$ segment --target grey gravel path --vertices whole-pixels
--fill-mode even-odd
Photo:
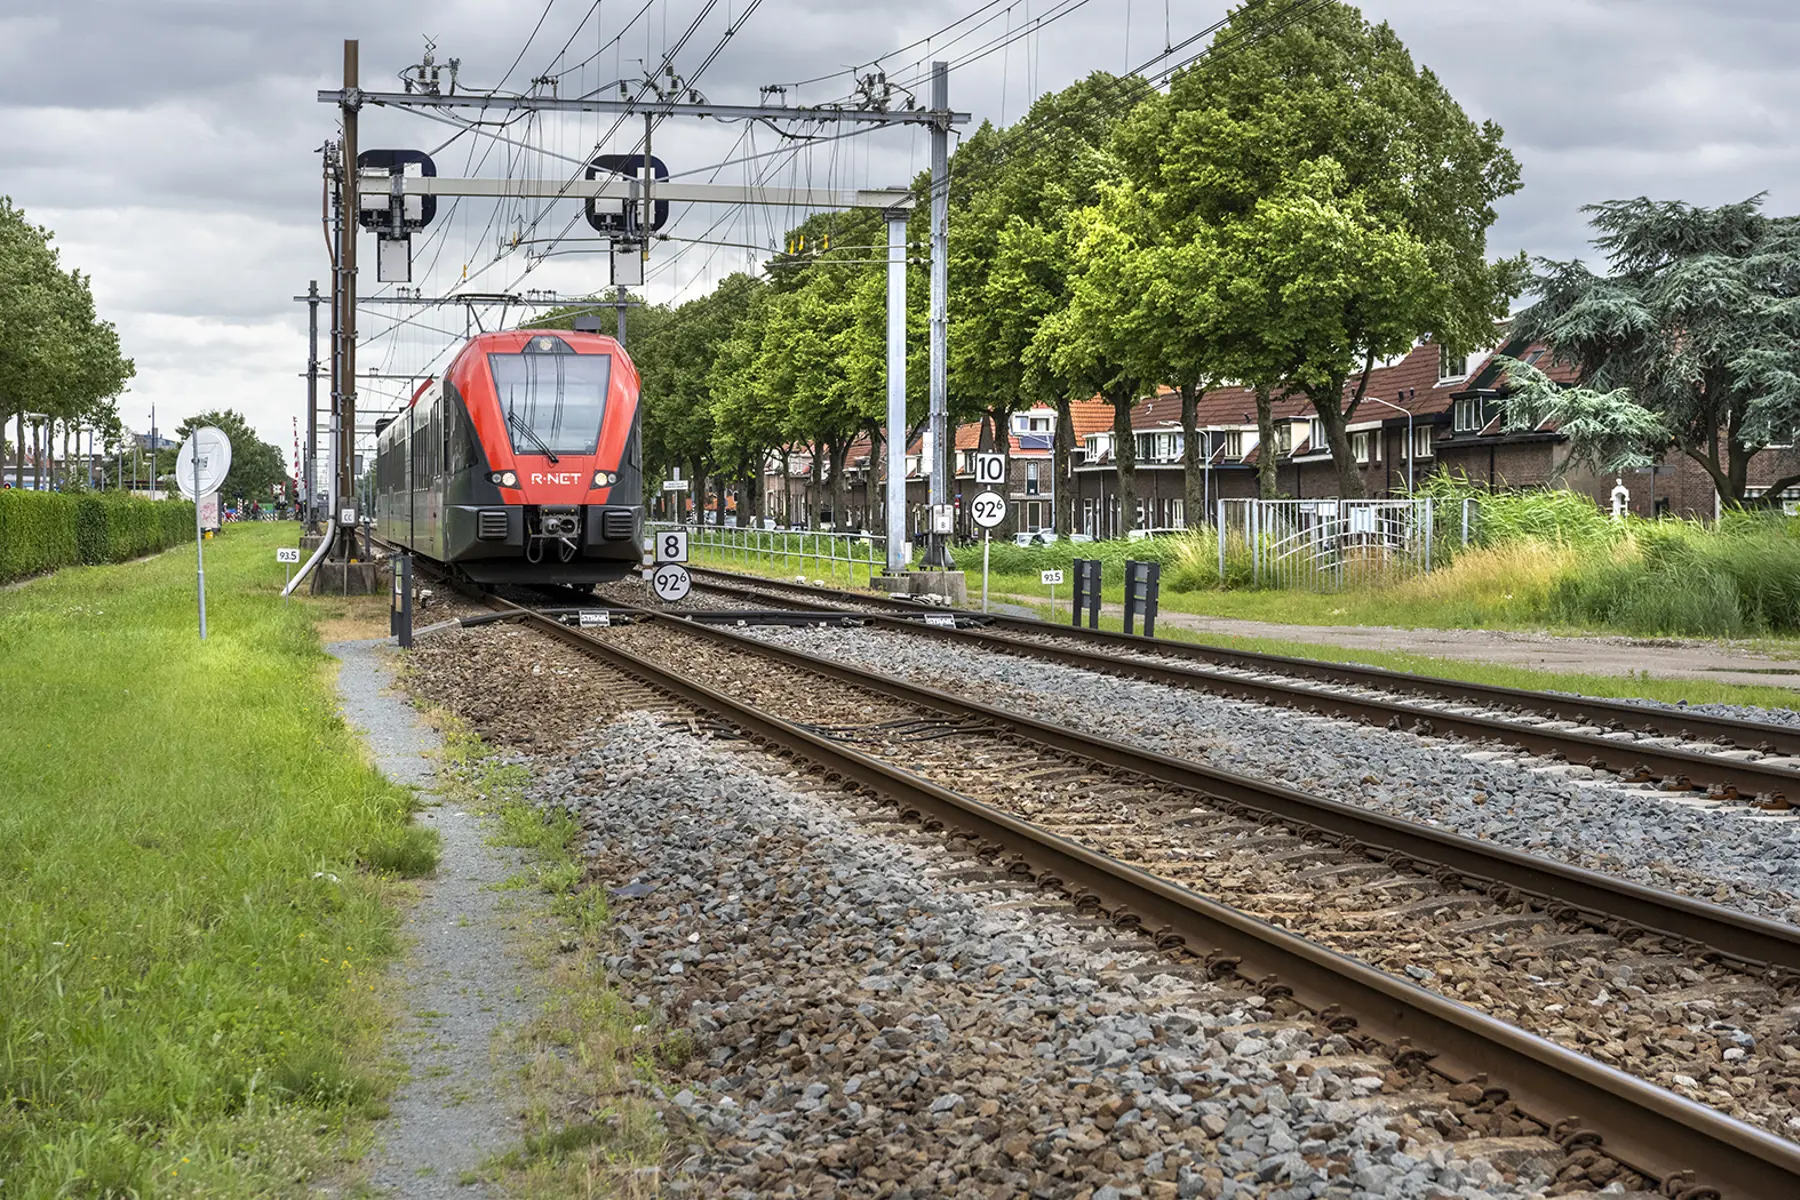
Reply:
[[[1775,919],[1800,921],[1800,822],[1701,808],[1642,794],[1626,795],[1585,766],[1537,763],[1510,751],[1373,728],[1158,684],[1114,678],[1066,666],[865,629],[753,629],[746,632],[820,655],[993,700],[1047,720],[1353,803],[1620,875],[1653,886],[1679,890]]]
[[[519,868],[517,856],[485,842],[483,823],[475,814],[443,806],[433,794],[440,739],[401,695],[391,692],[392,661],[379,640],[334,643],[326,648],[341,660],[338,685],[344,717],[364,738],[380,770],[394,782],[421,789],[428,805],[416,818],[440,831],[443,852],[435,878],[421,881],[420,900],[407,915],[404,930],[412,943],[402,967],[404,1012],[399,1048],[410,1074],[392,1099],[392,1113],[381,1129],[381,1145],[370,1164],[370,1183],[384,1194],[406,1200],[485,1197],[490,1193],[482,1185],[461,1186],[460,1177],[518,1139],[519,1123],[508,1093],[513,1065],[506,1060],[504,1031],[530,1018],[532,1006],[520,987],[520,965],[508,950],[518,919],[516,900],[506,901],[494,887]]]

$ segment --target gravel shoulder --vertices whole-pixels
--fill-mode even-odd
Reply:
[[[887,836],[873,802],[829,789],[795,791],[795,773],[759,754],[633,713],[599,730],[573,757],[537,760],[536,799],[576,814],[588,831],[587,849],[614,888],[618,944],[605,963],[621,992],[691,1035],[694,1054],[666,1086],[690,1129],[687,1154],[663,1185],[667,1195],[1126,1197],[1497,1197],[1527,1194],[1549,1183],[1555,1164],[1526,1156],[1504,1168],[1462,1156],[1434,1122],[1465,1136],[1488,1130],[1488,1116],[1410,1092],[1413,1084],[1270,997],[1205,980],[1066,906],[1003,883],[978,882],[934,837]]]
[[[391,1100],[391,1115],[376,1132],[381,1145],[369,1163],[369,1183],[382,1194],[406,1200],[488,1196],[483,1185],[461,1183],[490,1156],[516,1142],[521,1130],[510,1083],[519,1064],[509,1061],[507,1032],[529,1020],[534,1008],[521,988],[516,933],[523,919],[521,893],[502,893],[496,888],[520,867],[517,854],[488,844],[485,822],[472,812],[447,806],[436,792],[441,738],[394,687],[393,658],[381,640],[332,643],[327,649],[340,659],[339,690],[345,719],[363,735],[377,767],[392,780],[418,789],[426,806],[415,819],[438,830],[443,842],[436,876],[419,882],[419,899],[406,915],[403,930],[410,942],[394,989],[404,1012],[397,1045],[408,1075]]]
[[[1088,1200],[1234,1198],[1508,1197],[1598,1186],[1610,1178],[1602,1162],[1568,1160],[1505,1107],[1443,1094],[1314,1022],[1283,998],[1212,980],[1050,895],[1022,890],[858,795],[681,716],[634,712],[628,689],[557,643],[499,626],[446,634],[416,651],[408,682],[524,752],[531,800],[580,821],[591,885],[609,890],[612,925],[602,936],[604,979],[666,1048],[658,1084],[670,1148],[659,1194],[671,1196],[1036,1196]],[[507,708],[493,705],[492,670],[509,666]],[[596,1102],[572,1096],[570,1121],[580,1122]]]

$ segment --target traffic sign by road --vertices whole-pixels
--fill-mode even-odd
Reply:
[[[991,491],[985,491],[978,494],[970,504],[970,517],[976,525],[984,529],[991,529],[997,527],[1006,519],[1007,501],[998,493]]]
[[[286,564],[298,564],[301,560],[301,550],[296,547],[279,547],[276,552],[276,562]]]
[[[657,563],[685,563],[688,559],[688,533],[684,530],[663,530],[655,534],[654,556]]]
[[[1048,586],[1061,585],[1064,581],[1064,572],[1060,569],[1042,569],[1040,573],[1041,584]]]
[[[230,470],[232,459],[231,445],[227,436],[215,426],[204,426],[194,431],[183,443],[178,454],[176,473],[178,486],[186,498],[193,500],[219,489]]]
[[[978,486],[991,487],[1004,484],[1006,472],[1006,455],[994,453],[980,453],[975,455],[975,480]]]
[[[691,589],[691,577],[686,568],[676,563],[663,563],[656,568],[651,578],[651,586],[661,600],[670,603],[679,601],[687,596]]]

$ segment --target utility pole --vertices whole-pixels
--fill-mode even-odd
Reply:
[[[341,106],[343,137],[340,163],[342,199],[339,213],[338,336],[340,367],[338,405],[338,505],[352,504],[355,494],[356,324],[358,201],[358,185],[359,43],[356,39],[345,39],[343,50],[344,97]],[[344,546],[343,559],[348,564],[354,550],[353,530]],[[333,520],[342,514],[333,512]]]
[[[342,230],[341,187],[336,186],[334,171],[341,170],[341,143],[335,146],[328,142],[323,154],[327,188],[331,201],[331,231],[330,246],[332,266],[330,301],[331,342],[328,367],[330,391],[329,416],[325,433],[326,469],[322,476],[326,479],[322,521],[335,523],[338,486],[339,413],[343,387],[341,353],[341,309],[342,293],[340,273]]]
[[[318,428],[317,422],[318,348],[318,316],[320,297],[316,279],[309,282],[307,301],[309,312],[309,349],[307,373],[307,425],[304,460],[305,520],[309,529],[318,516],[318,506],[316,501]]]
[[[933,508],[949,504],[947,463],[952,457],[947,439],[947,257],[949,121],[940,117],[931,124],[931,239],[929,345],[929,424],[932,446],[929,497]],[[948,62],[938,61],[931,66],[931,108],[939,114],[948,113]],[[925,564],[948,571],[954,565],[946,536],[932,532]]]
[[[906,323],[905,288],[908,208],[894,208],[887,212],[888,253],[887,272],[887,341],[886,510],[885,517],[887,574],[901,576],[909,564],[903,552],[905,539],[906,359]]]

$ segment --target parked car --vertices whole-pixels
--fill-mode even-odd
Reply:
[[[1133,529],[1127,533],[1128,540],[1141,540],[1152,537],[1176,535],[1185,532],[1184,529],[1173,527],[1155,527],[1151,528]]]
[[[1013,542],[1019,546],[1043,546],[1056,542],[1060,538],[1053,530],[1041,530],[1033,532],[1015,532]]]

